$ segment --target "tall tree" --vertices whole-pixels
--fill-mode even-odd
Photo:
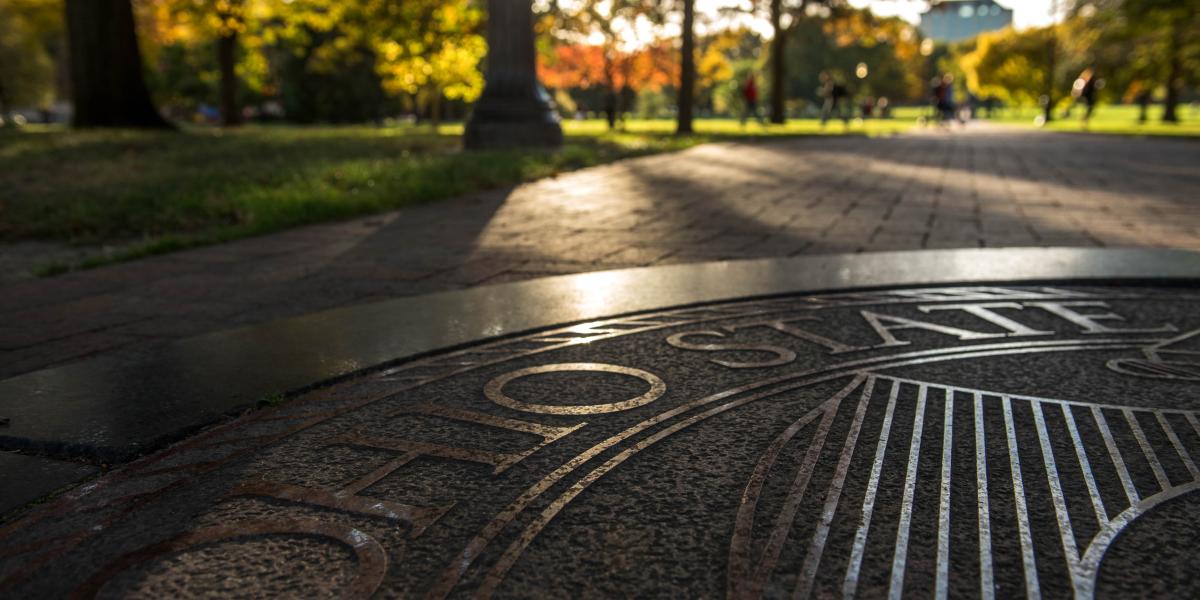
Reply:
[[[171,128],[170,124],[159,114],[152,101],[143,77],[141,59],[130,0],[66,0],[65,7],[69,52],[71,92],[74,108],[74,126],[79,127],[110,127]]]
[[[236,72],[238,41],[239,32],[244,24],[243,0],[217,0],[214,4],[215,15],[218,22],[217,30],[218,34],[217,45],[218,67],[220,76],[219,93],[219,102],[222,126],[234,126],[242,124],[242,113],[238,98],[238,80]]]
[[[644,40],[637,40],[639,22],[653,22],[661,16],[662,5],[657,0],[580,0],[570,9],[561,6],[554,11],[560,19],[559,34],[565,41],[583,41],[597,35],[600,39],[603,50],[603,83],[605,87],[604,102],[610,129],[615,128],[618,114],[625,112],[620,102],[621,91],[619,83],[624,77],[623,68],[629,65],[622,59],[634,54],[630,51]]]
[[[784,124],[786,120],[786,85],[785,53],[788,29],[783,26],[783,0],[770,0],[770,22],[772,33],[769,62],[770,70],[770,88],[771,92],[769,118],[770,122],[777,124]]]
[[[426,97],[429,116],[435,127],[440,117],[442,98],[472,102],[480,96],[485,83],[478,67],[488,48],[483,35],[483,12],[469,0],[407,0],[400,3],[378,3],[379,7],[366,14],[376,30],[372,43],[377,59],[377,71],[383,79],[384,89],[395,94],[412,94]]]
[[[1200,81],[1200,0],[1075,0],[1070,11],[1082,28],[1094,33],[1096,38],[1087,50],[1090,61],[1094,60],[1111,84],[1115,79],[1140,90],[1147,90],[1161,87],[1164,91],[1162,121],[1177,122],[1179,105],[1186,86]]]
[[[962,56],[961,65],[966,74],[968,87],[974,92],[983,96],[994,96],[1003,100],[1008,104],[1029,106],[1037,103],[1047,90],[1061,87],[1065,82],[1049,69],[1044,53],[1050,37],[1055,35],[1053,26],[1018,31],[1010,28],[982,34],[978,38],[974,50]]]
[[[150,80],[151,88],[156,92],[180,90],[184,87],[201,88],[213,88],[213,96],[201,99],[206,103],[216,103],[222,126],[235,126],[242,123],[241,93],[246,86],[246,67],[262,60],[262,53],[256,54],[250,44],[262,45],[260,35],[266,31],[266,21],[278,26],[285,15],[280,8],[290,4],[277,0],[135,0],[133,6],[143,57],[148,63],[157,66],[155,77]],[[167,93],[158,98],[167,105],[179,100],[177,93]],[[180,63],[188,63],[191,68],[179,69]],[[192,86],[180,85],[187,80]]]
[[[770,100],[769,119],[771,123],[782,124],[786,123],[787,81],[786,50],[790,34],[812,11],[829,11],[842,5],[842,0],[754,0],[751,10],[759,15],[765,7],[772,34],[769,49]]]
[[[45,15],[48,1],[25,2],[0,3],[0,117],[4,117],[17,106],[31,106],[45,107],[51,100],[54,92],[53,71],[46,32],[50,28],[39,22],[47,20]]]
[[[1054,76],[1058,68],[1058,33],[1056,27],[1050,26],[1047,30],[1046,45],[1045,49],[1047,77],[1045,79],[1046,83],[1041,100],[1043,107],[1042,124],[1050,123],[1053,119],[1054,98],[1055,94]],[[1051,0],[1050,13],[1052,18],[1058,15],[1058,0]]]
[[[1165,89],[1162,121],[1172,123],[1179,121],[1177,109],[1180,102],[1183,89],[1188,79],[1194,79],[1197,74],[1197,64],[1200,53],[1200,0],[1123,0],[1121,7],[1127,24],[1137,32],[1140,43],[1155,48],[1162,74],[1162,82]]]
[[[683,0],[683,10],[680,85],[678,93],[677,134],[689,134],[693,132],[693,114],[696,71],[695,56],[695,0]]]

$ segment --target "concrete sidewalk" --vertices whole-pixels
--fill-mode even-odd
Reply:
[[[174,339],[343,305],[548,275],[627,267],[730,259],[931,248],[1062,246],[1160,247],[1200,250],[1199,144],[1189,141],[1055,134],[1014,129],[980,128],[949,133],[923,132],[891,138],[808,138],[758,144],[711,144],[680,153],[630,160],[503,190],[330,225],[324,225],[45,279],[28,280],[0,286],[0,379],[102,353],[150,351]]]

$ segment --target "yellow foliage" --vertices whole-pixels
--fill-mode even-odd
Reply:
[[[1034,105],[1045,91],[1049,76],[1046,63],[1047,49],[1054,31],[1051,27],[1038,28],[1018,31],[1010,27],[1000,31],[981,34],[978,38],[974,50],[962,56],[960,64],[966,75],[968,88],[974,93],[981,96],[994,96],[1014,105]]]
[[[440,90],[446,98],[473,101],[482,92],[483,78],[478,66],[486,51],[486,43],[479,31],[483,13],[468,0],[421,0],[408,4],[409,19],[400,22],[399,30],[392,28],[388,35],[375,36],[372,46],[377,56],[377,71],[381,77],[385,91],[390,94],[416,94],[425,89]],[[419,15],[424,19],[411,18]]]
[[[696,75],[700,82],[701,88],[711,88],[715,85],[733,78],[733,67],[725,54],[725,49],[714,43],[709,45],[700,56],[700,60],[696,60]]]

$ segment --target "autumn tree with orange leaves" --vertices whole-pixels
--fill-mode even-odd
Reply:
[[[574,83],[581,89],[602,87],[605,108],[610,128],[615,128],[617,117],[629,108],[622,98],[639,89],[656,89],[675,81],[673,43],[668,40],[637,39],[638,32],[654,28],[649,26],[661,21],[662,12],[659,0],[583,0],[568,8],[560,8],[553,14],[554,26],[551,30],[556,46],[569,48],[561,52],[556,48],[539,68],[546,86],[561,88],[570,86],[552,83]]]

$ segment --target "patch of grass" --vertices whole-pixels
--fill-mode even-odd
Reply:
[[[1200,137],[1200,109],[1185,104],[1178,108],[1179,123],[1161,123],[1162,106],[1158,105],[1152,106],[1148,112],[1148,121],[1142,125],[1137,122],[1139,111],[1138,107],[1127,105],[1108,105],[1102,104],[1097,106],[1085,132],[1115,135],[1146,136]],[[1031,127],[1035,127],[1035,119],[1041,115],[1041,111],[1030,108],[998,111],[994,122]],[[1050,131],[1083,132],[1082,118],[1084,111],[1082,106],[1075,108],[1070,116],[1064,117],[1058,112],[1055,119],[1041,129]]]
[[[73,131],[49,126],[0,131],[0,241],[24,239],[55,240],[86,246],[115,243],[121,250],[93,255],[77,263],[46,265],[37,274],[47,275],[327,221],[342,219],[519,183],[629,157],[678,150],[709,141],[820,134],[884,135],[913,126],[908,120],[858,122],[848,129],[835,122],[823,130],[815,120],[794,120],[783,126],[742,125],[734,120],[698,120],[695,135],[676,137],[672,120],[630,120],[617,132],[608,132],[603,120],[564,122],[567,141],[561,149],[464,152],[461,147],[462,124],[427,127],[248,127],[235,130],[189,129],[183,132]]]
[[[845,128],[840,121],[830,121],[824,128],[818,119],[789,119],[785,125],[763,125],[753,121],[742,123],[736,119],[699,119],[694,122],[695,136],[706,141],[723,138],[748,139],[768,137],[823,135],[887,135],[902,132],[914,126],[915,115],[911,118],[877,119],[863,121],[859,120],[851,121],[850,128]],[[657,136],[674,134],[675,121],[661,119],[657,120],[627,120],[624,125],[624,133],[628,136]],[[567,137],[614,135],[606,133],[607,124],[601,120],[569,121],[564,124]]]
[[[52,262],[39,265],[32,270],[32,274],[36,277],[49,277],[62,274],[72,270],[72,265],[68,263],[58,262]]]
[[[284,403],[287,399],[286,395],[282,393],[276,393],[260,399],[256,406],[261,407],[271,407],[278,406]]]

